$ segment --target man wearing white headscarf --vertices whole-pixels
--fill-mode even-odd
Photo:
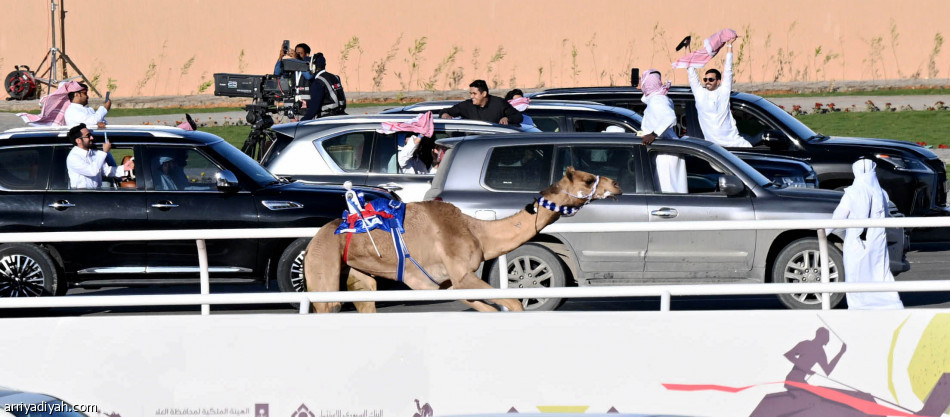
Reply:
[[[885,228],[848,228],[845,232],[843,248],[845,282],[893,282],[894,278],[890,270]],[[845,190],[843,197],[833,214],[833,219],[874,219],[886,217],[888,212],[888,194],[880,187],[875,171],[876,165],[872,160],[862,159],[854,163],[852,167],[855,177],[853,184]],[[897,292],[846,293],[849,309],[902,309],[903,305]],[[840,235],[841,229],[826,230]]]
[[[662,83],[660,72],[653,69],[645,71],[640,83],[643,94],[641,99],[647,106],[644,112],[641,126],[642,132],[642,141],[644,145],[649,145],[657,139],[680,139],[674,130],[676,119],[672,101],[667,95],[671,83]],[[688,193],[685,162],[682,158],[674,154],[656,154],[655,163],[660,191],[664,193]]]

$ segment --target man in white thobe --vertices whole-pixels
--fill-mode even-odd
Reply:
[[[733,61],[732,44],[734,39],[728,42],[728,48],[724,65],[724,73],[720,74],[719,70],[713,69],[707,70],[701,83],[694,67],[687,68],[690,87],[695,98],[695,104],[698,114],[699,123],[705,139],[724,147],[751,147],[750,143],[740,135],[730,109],[730,98],[733,81],[732,65]]]
[[[649,145],[658,139],[680,139],[674,130],[676,119],[672,101],[667,95],[670,83],[662,84],[660,72],[652,69],[646,71],[641,79],[642,100],[647,106],[644,112],[641,127],[643,145]],[[656,154],[655,161],[658,183],[661,193],[687,193],[688,189],[685,162],[678,154]]]
[[[88,106],[88,87],[81,83],[79,83],[81,90],[68,93],[70,103],[65,112],[64,122],[66,126],[75,126],[81,123],[90,126],[95,126],[99,128],[105,128],[106,124],[105,117],[107,113],[111,108],[112,100],[106,100],[104,104],[97,109],[94,109]]]
[[[103,177],[121,177],[134,170],[134,161],[130,160],[121,166],[111,166],[106,162],[111,148],[111,143],[107,141],[102,145],[102,151],[97,150],[93,144],[93,136],[83,123],[70,129],[67,135],[67,139],[76,145],[70,152],[66,159],[67,170],[70,183],[70,189],[97,189],[101,186]]]
[[[845,232],[843,248],[844,274],[846,282],[893,282],[894,278],[890,270],[885,228],[848,228]],[[833,214],[833,219],[874,219],[887,217],[888,207],[888,194],[880,187],[875,171],[876,165],[872,160],[862,159],[854,163],[852,167],[855,177],[853,184],[846,189],[843,197]],[[849,309],[902,309],[903,305],[897,292],[863,292],[846,294]],[[835,229],[834,232],[840,233],[841,229]],[[866,233],[863,239],[862,234],[866,229]],[[830,234],[833,230],[825,230]]]

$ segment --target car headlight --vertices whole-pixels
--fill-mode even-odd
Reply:
[[[788,187],[806,188],[808,187],[803,176],[773,176],[773,182],[778,185]]]
[[[909,158],[897,155],[887,154],[876,154],[875,157],[880,161],[885,163],[894,169],[899,171],[925,173],[933,174],[934,172],[930,167],[923,162],[917,159]]]

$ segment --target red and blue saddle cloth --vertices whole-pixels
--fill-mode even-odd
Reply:
[[[379,229],[390,233],[397,255],[397,281],[402,282],[404,277],[405,260],[409,258],[433,283],[440,285],[410,255],[402,236],[405,231],[403,227],[406,205],[402,202],[384,198],[378,198],[367,203],[364,202],[364,193],[351,191],[346,193],[347,205],[349,210],[343,212],[342,222],[335,231],[335,234],[347,234],[343,255],[344,262],[348,261],[348,251],[352,237],[354,233],[367,233],[375,229]]]

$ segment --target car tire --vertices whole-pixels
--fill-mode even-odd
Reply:
[[[820,282],[819,246],[817,238],[803,238],[791,242],[778,253],[771,268],[771,283],[809,283]],[[778,294],[780,301],[787,307],[791,309],[821,309],[821,293],[802,293],[800,294]],[[842,253],[834,244],[828,244],[830,259],[829,282],[844,282],[844,266]],[[832,309],[839,304],[844,297],[844,293],[832,293],[830,299]]]
[[[0,247],[0,297],[30,297],[54,295],[58,296],[65,295],[68,289],[63,275],[54,261],[47,251],[38,246],[30,244],[7,244]]]
[[[507,254],[508,288],[556,288],[566,286],[565,270],[559,258],[553,253],[540,245],[526,244]],[[560,298],[551,298],[549,299],[520,299],[526,311],[552,311],[558,308],[564,300]],[[500,287],[499,263],[495,262],[490,278],[490,283],[495,289]]]
[[[294,241],[283,251],[278,261],[277,268],[277,280],[278,286],[281,292],[305,292],[304,261],[304,252],[311,239],[307,238],[302,238]]]

